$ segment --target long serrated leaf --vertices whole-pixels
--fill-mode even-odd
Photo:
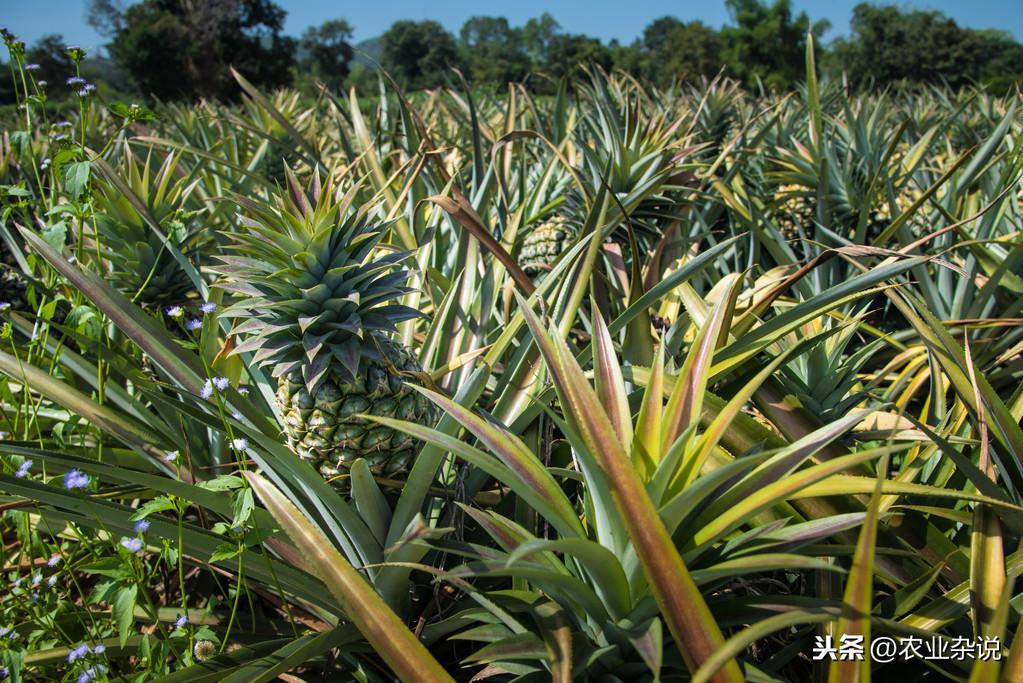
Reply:
[[[308,558],[310,564],[352,621],[374,649],[403,681],[453,682],[452,678],[349,562],[343,558],[312,524],[269,482],[253,472],[245,472],[246,479],[288,536]]]
[[[888,456],[882,459],[878,469],[879,473],[857,544],[843,599],[841,615],[836,630],[837,635],[862,638],[864,652],[871,652],[871,618],[873,590],[874,562],[877,540],[877,531],[883,483],[887,469]],[[831,662],[828,674],[828,683],[870,683],[871,663],[868,657],[859,662],[854,658]]]

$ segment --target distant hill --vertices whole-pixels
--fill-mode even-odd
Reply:
[[[355,53],[352,62],[353,65],[357,64],[372,68],[376,68],[373,63],[367,56],[373,60],[379,61],[382,51],[382,46],[380,37],[375,37],[360,42],[354,45]]]

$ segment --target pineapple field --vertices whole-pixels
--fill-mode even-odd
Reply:
[[[406,92],[382,75],[378,92],[261,91],[236,72],[240,101],[146,106],[103,101],[80,76],[72,110],[55,111],[7,34],[20,106],[5,115],[0,146],[0,535],[0,679],[12,681],[287,681],[694,681],[1023,681],[1023,282],[1023,119],[1018,96],[924,88],[858,94],[818,77],[809,40],[805,81],[791,94],[756,94],[725,78],[661,88],[594,67],[541,96],[518,84],[496,93],[465,86]]]

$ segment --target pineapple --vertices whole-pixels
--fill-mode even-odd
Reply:
[[[818,218],[817,199],[812,189],[795,185],[782,185],[775,193],[776,214],[775,223],[785,240],[790,241],[798,240],[802,236],[813,237]],[[886,205],[882,204],[870,211],[867,218],[865,234],[868,242],[880,235],[891,223],[890,213]],[[833,217],[835,223],[829,227],[839,227],[851,237],[855,230],[857,216],[850,213],[836,211]]]
[[[812,236],[817,218],[817,205],[816,198],[810,189],[796,185],[790,184],[779,187],[775,194],[776,209],[775,222],[785,240],[790,241],[798,240],[803,235]]]
[[[565,216],[558,214],[538,224],[527,235],[523,241],[518,261],[524,272],[531,277],[537,277],[550,270],[560,255],[572,245],[576,236],[576,231]]]
[[[254,217],[241,219],[245,232],[234,235],[236,256],[222,257],[220,286],[239,297],[222,315],[243,320],[231,333],[244,338],[234,352],[254,352],[254,361],[270,368],[278,384],[276,395],[290,447],[329,480],[346,473],[355,459],[364,458],[376,475],[392,477],[406,470],[418,447],[413,438],[359,417],[360,413],[384,416],[432,425],[440,415],[434,405],[407,384],[423,372],[412,351],[390,338],[398,323],[420,315],[416,310],[392,302],[410,290],[401,285],[409,273],[398,265],[409,254],[386,252],[379,245],[385,226],[372,220],[367,206],[352,210],[354,191],[343,194],[329,185],[321,189],[315,175],[308,195],[300,188],[290,168],[285,170],[290,193],[274,197],[272,206],[239,199]]]

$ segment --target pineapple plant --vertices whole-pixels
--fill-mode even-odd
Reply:
[[[218,285],[238,298],[222,312],[225,317],[243,320],[231,333],[242,338],[234,353],[254,352],[253,361],[269,368],[277,383],[276,399],[290,447],[340,489],[345,489],[344,475],[356,459],[363,458],[376,475],[392,477],[406,471],[418,447],[414,438],[363,419],[362,414],[390,417],[432,425],[439,416],[436,407],[407,383],[422,376],[422,368],[411,350],[392,338],[397,323],[419,316],[418,311],[393,302],[411,290],[401,285],[409,273],[399,265],[409,255],[380,246],[387,225],[373,220],[370,205],[353,208],[355,189],[346,193],[329,182],[322,189],[316,174],[306,195],[289,168],[285,170],[290,192],[275,194],[270,204],[237,199],[252,215],[240,218],[244,231],[233,235],[235,256],[223,256],[217,271],[224,278]]]
[[[166,307],[183,305],[196,300],[195,285],[159,235],[153,230],[147,220],[117,185],[104,179],[96,179],[96,228],[107,269],[107,278],[114,287],[146,308],[156,310]],[[152,157],[140,162],[128,147],[118,170],[128,187],[144,203],[151,218],[158,222],[168,241],[190,260],[197,256],[206,238],[194,225],[195,212],[185,208],[194,185],[185,174],[178,178],[177,157],[169,154],[155,172]]]
[[[870,243],[883,233],[892,220],[888,197],[898,197],[912,168],[904,168],[900,162],[886,156],[895,139],[882,100],[876,102],[858,101],[847,107],[844,122],[829,123],[823,140],[804,143],[792,139],[792,147],[779,147],[774,171],[770,173],[777,186],[773,204],[777,209],[776,224],[784,237],[790,241],[801,236],[811,238],[818,233],[815,226],[819,219],[825,228],[855,243]],[[825,204],[823,213],[818,206],[819,198]]]

